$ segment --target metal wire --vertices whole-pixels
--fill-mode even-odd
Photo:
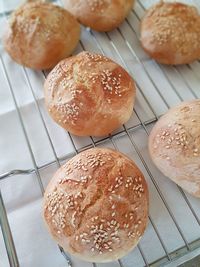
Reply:
[[[35,171],[34,169],[30,169],[28,170],[13,170],[9,172],[4,173],[0,175],[0,180],[2,180],[9,177],[17,175],[25,175],[33,173]]]
[[[44,188],[42,182],[34,156],[29,139],[25,127],[20,111],[18,106],[17,103],[14,92],[12,85],[10,81],[10,79],[7,72],[5,64],[3,60],[2,56],[0,56],[0,61],[3,67],[3,71],[6,78],[7,83],[10,90],[15,107],[17,115],[21,125],[24,135],[27,145],[32,161],[37,177],[41,192],[43,193],[44,192]]]
[[[177,186],[182,195],[186,202],[192,212],[192,213],[199,225],[200,225],[200,221],[192,206],[183,190],[178,186]],[[161,71],[164,75],[164,76],[171,86],[178,97],[180,101],[182,101],[184,100],[177,91],[175,87],[166,74],[162,65],[161,64],[157,64],[159,67]],[[181,76],[182,79],[185,83],[190,92],[192,93],[195,98],[199,98],[198,97],[193,91],[189,83],[188,82],[179,70],[174,66],[173,67],[173,68],[177,74]],[[131,25],[129,23],[127,19],[128,24],[136,35],[138,37],[137,33],[135,31]],[[138,1],[141,7],[145,10],[145,9],[143,5],[140,1],[140,0]],[[146,132],[148,136],[149,135],[148,131],[147,131],[145,126],[144,125],[145,131]],[[137,17],[139,19],[136,12],[134,11],[132,11]],[[161,93],[161,97],[163,101],[165,100],[162,94]],[[170,108],[169,104],[166,102],[168,109]],[[142,63],[141,61],[138,57],[139,63],[140,61],[142,65]],[[191,68],[188,64],[188,68],[192,69]],[[143,65],[145,70],[145,67],[143,63]],[[158,90],[157,87],[156,88],[155,86],[156,90]]]
[[[140,249],[138,244],[138,248],[142,257],[144,261],[145,265],[146,266],[148,267],[149,266],[147,261],[146,260],[145,255],[144,257],[144,253],[141,248]],[[114,141],[113,140],[112,136],[110,134],[109,136],[109,140],[110,138],[112,145],[113,143],[113,147],[117,150],[119,150],[116,145]],[[93,147],[96,147],[95,143],[92,137],[90,135],[90,138],[92,142]],[[82,48],[85,50],[84,45],[81,43]],[[101,50],[103,54],[103,50],[101,48]],[[119,259],[118,261],[119,265],[120,265]],[[73,144],[74,146],[74,141]]]
[[[151,179],[155,186],[160,196],[168,211],[178,230],[184,242],[188,249],[189,251],[189,246],[187,241],[174,216],[162,193],[153,176],[147,165],[138,148],[134,141],[133,142],[132,138],[127,130],[126,126],[123,126],[135,151],[136,151],[144,166]],[[155,226],[156,232],[157,236],[158,234],[158,239],[159,239],[168,259],[170,259],[170,257],[167,251],[165,246],[163,247],[164,242],[163,242],[158,230]],[[127,67],[126,63],[123,59],[115,46],[115,44],[113,44],[112,39],[107,35],[108,37],[110,42],[114,47],[123,64]],[[147,131],[146,127],[143,123],[136,110],[134,108],[134,111],[138,118],[145,131]],[[147,102],[150,107],[150,104],[147,99]],[[104,53],[103,49],[101,48],[102,53]],[[154,224],[153,224],[154,226],[156,225]]]
[[[154,117],[150,120],[145,122],[141,119],[136,109],[134,111],[140,123],[133,127],[128,128],[124,125],[122,131],[97,141],[90,137],[91,141],[91,145],[84,146],[79,149],[78,150],[70,133],[69,136],[75,152],[75,154],[90,147],[94,147],[109,140],[115,149],[118,149],[114,139],[119,138],[125,135],[128,137],[133,149],[137,154],[151,179],[159,195],[185,244],[185,246],[189,251],[190,247],[176,219],[156,181],[132,136],[131,133],[142,127],[148,138],[148,131],[147,126],[153,122],[157,121],[158,117],[156,112],[145,95],[142,88],[137,84],[138,91],[139,91],[152,113]],[[43,168],[48,168],[51,164],[55,164],[59,167],[61,161],[71,157],[72,155],[67,155],[61,159],[57,154],[49,131],[46,125],[45,120],[38,102],[38,100],[34,92],[27,70],[24,67],[22,70],[26,79],[28,87],[31,91],[40,119],[42,123],[51,148],[54,156],[55,160],[42,166],[37,166],[37,165],[23,120],[21,113],[16,100],[15,95],[3,58],[0,56],[0,63],[2,64],[7,83],[10,90],[17,114],[25,137],[26,143],[30,153],[33,165],[33,169],[23,170],[14,170],[0,175],[0,180],[17,175],[26,175],[35,173],[42,193],[45,192],[40,174],[40,170]],[[169,108],[169,104],[163,96],[147,69],[145,64],[142,62],[124,36],[123,32],[118,28],[118,33],[123,39],[126,46],[140,65],[151,83],[167,108]],[[149,220],[162,247],[169,262],[171,259],[171,255],[168,251],[162,238],[151,216],[149,216]],[[109,43],[113,48],[117,57],[119,57],[123,65],[129,69],[127,64],[116,45],[110,37],[109,33],[104,35],[106,35],[109,41]],[[11,244],[10,251],[13,252],[9,257],[13,263],[12,267],[18,267],[19,265],[14,244],[12,241],[12,235],[10,231]],[[171,81],[162,65],[157,64],[166,79],[181,102],[183,99]],[[198,98],[196,94],[193,90],[188,81],[176,67],[172,67],[174,70],[182,79],[194,98]],[[200,225],[200,221],[185,193],[179,188],[180,191],[185,201],[199,225]],[[106,54],[101,44],[97,39],[94,32],[90,31],[91,36],[101,52]],[[145,265],[146,266],[150,266],[145,254],[140,245],[138,245],[138,249]],[[66,259],[68,266],[72,266],[71,260],[61,247],[60,250],[61,252]],[[4,208],[3,212],[6,216],[6,212],[1,195],[0,194],[0,208]],[[136,36],[139,37],[127,18],[126,22]],[[133,14],[140,20],[139,16],[133,10]],[[123,266],[123,262],[119,260],[118,262],[120,266]],[[9,227],[8,220],[3,226]],[[144,5],[139,1],[140,6],[144,9]],[[84,46],[81,41],[80,44],[84,50]],[[6,242],[8,242],[8,238],[6,236]],[[192,68],[188,64],[188,68]],[[92,266],[96,266],[94,262]],[[135,74],[130,71],[133,75]]]
[[[150,170],[139,150],[139,149],[127,130],[125,126],[124,127],[124,128],[134,148],[142,162],[153,183],[163,202],[170,215],[176,226],[184,242],[188,249],[189,251],[189,246],[187,241],[172,212],[168,204],[159,187]],[[141,119],[137,113],[136,109],[135,112],[143,127],[146,133],[148,133],[146,128],[143,124]],[[147,72],[148,77],[150,77],[144,66],[137,56],[136,56],[139,62],[145,70],[146,74]],[[118,56],[122,59],[122,61],[126,66],[126,63],[121,56],[119,52],[118,52]],[[114,47],[116,46],[115,45],[110,38],[109,38]],[[169,107],[166,101],[163,102],[170,108]],[[158,90],[157,86],[153,86],[157,89],[155,90]],[[162,98],[164,97],[160,94]],[[150,79],[152,82],[152,78]],[[153,84],[154,85],[155,85],[154,81]],[[116,51],[118,51],[116,48]],[[161,237],[158,238],[161,239]]]
[[[19,263],[15,247],[14,242],[12,236],[11,230],[9,224],[5,207],[2,196],[1,191],[0,192],[0,223],[3,235],[7,253],[9,261],[10,267],[19,267]]]

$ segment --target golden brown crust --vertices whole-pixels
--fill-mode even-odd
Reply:
[[[44,218],[53,237],[65,250],[82,259],[95,262],[105,262],[115,260],[125,255],[136,245],[143,234],[147,225],[148,215],[148,189],[144,177],[136,165],[128,158],[124,155],[113,150],[101,148],[95,148],[83,152],[73,158],[58,170],[49,184],[46,190],[44,198]]]
[[[189,102],[184,102],[170,110],[160,119],[154,127],[150,135],[149,142],[149,149],[151,157],[158,169],[189,193],[197,197],[200,197],[200,115],[200,100],[194,100]]]
[[[12,58],[18,63],[31,68],[38,69],[47,69],[53,67],[62,59],[70,55],[76,46],[78,42],[80,34],[80,27],[78,23],[72,15],[64,9],[49,3],[43,3],[39,1],[25,4],[12,13],[7,30],[4,36],[4,47]]]
[[[88,52],[83,52],[75,56],[64,60],[59,63],[49,75],[45,83],[45,102],[51,116],[57,123],[70,132],[76,135],[83,136],[87,136],[91,135],[96,136],[102,136],[110,133],[129,120],[133,110],[133,105],[135,98],[135,87],[134,82],[127,72],[120,66],[111,60],[101,55],[96,54],[92,54]]]
[[[63,2],[66,9],[70,11],[82,24],[91,28],[98,31],[108,31],[112,30],[120,25],[128,14],[133,6],[135,0],[64,0]]]
[[[150,56],[159,62],[165,64],[172,64],[176,65],[181,64],[186,64],[200,58],[200,16],[197,9],[195,7],[187,5],[180,3],[169,3],[161,1],[161,2],[157,4],[148,10],[145,16],[142,21],[141,26],[141,42],[144,49]]]

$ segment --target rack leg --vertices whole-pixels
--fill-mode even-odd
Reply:
[[[1,190],[0,192],[0,223],[4,240],[8,257],[10,265],[10,267],[20,267],[14,243],[12,236],[11,230],[9,224],[5,207],[1,193]]]

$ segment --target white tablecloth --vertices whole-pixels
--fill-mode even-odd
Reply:
[[[56,244],[52,241],[44,225],[41,214],[41,210],[42,198],[36,175],[32,174],[23,176],[14,176],[0,182],[0,186],[1,190],[8,214],[8,216],[21,267],[62,267],[66,266],[65,261],[58,249]],[[15,169],[29,169],[34,168],[33,162],[16,111],[8,84],[5,78],[5,73],[0,63],[0,153],[1,157],[0,164],[0,174],[7,171]],[[37,166],[41,166],[55,159],[54,153],[50,144],[36,106],[30,89],[28,86],[25,74],[23,68],[14,63],[7,55],[4,51],[1,43],[0,50],[17,102],[20,107],[20,111],[24,122],[24,126],[28,135]],[[51,139],[56,151],[58,157],[74,153],[74,150],[71,142],[65,131],[52,122],[44,109],[43,98],[43,90],[42,86],[44,79],[42,72],[34,72],[30,70],[26,70],[30,79],[33,89],[35,95],[41,108],[48,130],[51,134]],[[1,232],[0,233],[0,265],[3,267],[9,266]],[[0,12],[5,9],[9,11],[16,7],[20,0],[0,0]],[[45,186],[56,169],[55,165],[39,172]],[[137,248],[134,253],[135,257],[129,263],[127,259],[127,266],[137,267],[143,264]],[[90,138],[73,138],[77,148],[91,143]],[[74,260],[74,266],[81,267],[92,266],[91,264]],[[156,0],[143,0],[144,6],[149,7]],[[4,19],[0,20],[0,32],[4,29]],[[185,1],[186,2],[200,4],[198,0]],[[116,262],[104,266],[119,266]],[[134,116],[133,123],[137,124],[139,122]],[[182,242],[177,238],[177,248]],[[146,116],[151,118],[150,111]],[[161,114],[166,110],[161,109]]]

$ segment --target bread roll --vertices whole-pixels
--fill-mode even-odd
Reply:
[[[57,171],[47,187],[44,197],[44,218],[51,235],[64,250],[81,259],[92,262],[107,262],[116,260],[122,257],[135,247],[143,234],[147,225],[148,215],[148,190],[146,182],[143,175],[134,162],[124,155],[113,150],[101,148],[95,148],[83,152],[71,159]]]
[[[120,25],[128,14],[133,6],[134,0],[64,0],[63,2],[66,9],[72,13],[82,24],[91,28],[97,31],[108,31],[112,30]]]
[[[188,102],[184,102],[170,110],[156,123],[150,135],[149,142],[149,150],[153,161],[160,171],[189,193],[197,197],[200,197],[200,99]]]
[[[47,78],[45,85],[45,99],[46,105],[51,116],[57,123],[70,132],[79,136],[102,136],[107,135],[127,121],[130,117],[132,113],[135,96],[135,87],[134,82],[127,72],[120,66],[111,60],[104,56],[87,52],[82,52],[82,53],[62,61],[54,68]]]
[[[142,21],[141,26],[141,42],[144,49],[150,56],[159,62],[165,64],[172,64],[176,65],[181,64],[186,64],[200,58],[200,15],[195,7],[187,5],[180,3],[166,3],[162,1],[148,10],[145,16]]]
[[[44,3],[40,1],[30,2],[23,5],[12,13],[9,24],[4,36],[4,47],[12,58],[14,60],[18,63],[34,69],[46,69],[54,67],[60,60],[70,55],[76,46],[78,42],[80,34],[80,26],[73,16],[69,12],[62,8],[49,3]]]

